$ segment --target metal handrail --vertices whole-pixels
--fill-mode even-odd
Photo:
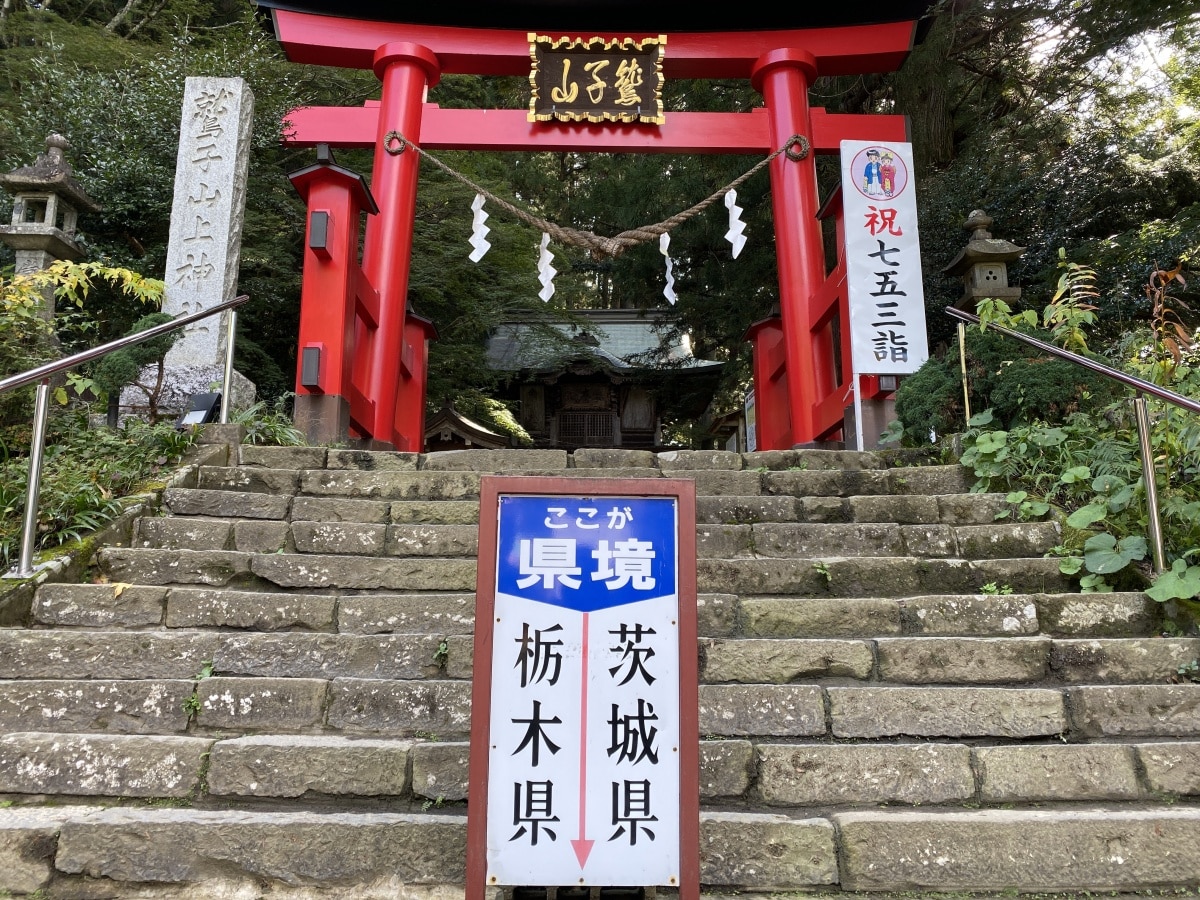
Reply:
[[[199,312],[180,317],[137,333],[113,340],[107,343],[40,366],[26,372],[0,379],[0,393],[34,383],[58,373],[103,356],[109,353],[150,339],[242,305],[249,300],[248,295],[242,295],[233,299]]]
[[[1183,409],[1200,414],[1200,402],[1140,378],[1000,325],[990,323],[986,326],[1002,335],[1121,383],[1137,392],[1133,400],[1148,511],[1148,529],[1155,570],[1158,575],[1165,571],[1165,555],[1150,434],[1150,424],[1145,395],[1149,395]],[[970,324],[979,324],[981,320],[978,316],[953,307],[947,307],[943,310],[951,317]]]
[[[36,535],[37,516],[49,399],[49,386],[51,376],[118,350],[143,342],[225,311],[232,311],[250,299],[246,294],[202,311],[183,316],[142,331],[0,380],[0,393],[37,383],[29,471],[21,547],[18,563],[5,577],[28,578],[36,572],[32,560]],[[229,385],[234,344],[233,335],[237,312],[231,312],[225,364],[225,379],[222,392],[221,422],[227,419]]]

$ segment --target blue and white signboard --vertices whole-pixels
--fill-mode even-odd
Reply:
[[[673,497],[499,495],[491,652],[486,855],[488,885],[678,885],[680,876],[679,553],[679,502]]]

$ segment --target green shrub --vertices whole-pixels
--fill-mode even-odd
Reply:
[[[1076,413],[1094,411],[1116,400],[1124,389],[1109,380],[1066,361],[1042,355],[993,330],[983,331],[973,327],[966,329],[966,356],[972,411],[990,409],[999,426],[1006,427],[1036,421],[1055,424]],[[932,356],[919,370],[901,383],[896,395],[896,414],[902,423],[906,443],[928,443],[931,428],[937,435],[959,432],[965,428],[959,354],[957,344],[941,354]],[[1044,340],[1050,336],[1043,332],[1029,331]]]
[[[44,466],[38,508],[36,548],[44,549],[77,540],[115,518],[121,510],[120,500],[176,463],[195,442],[194,431],[179,432],[169,423],[150,425],[132,418],[119,429],[89,429],[85,412],[73,411],[52,416],[48,425]],[[16,448],[10,447],[0,463],[0,565],[11,566],[18,554],[28,478],[28,459],[9,456]]]

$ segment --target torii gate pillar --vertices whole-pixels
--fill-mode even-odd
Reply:
[[[788,436],[784,445],[812,441],[816,430],[812,414],[818,399],[834,388],[835,365],[831,346],[811,336],[814,324],[809,302],[826,277],[820,226],[817,219],[819,204],[811,119],[807,91],[818,72],[816,59],[807,50],[779,49],[760,56],[752,71],[752,85],[763,94],[767,106],[772,146],[783,147],[793,141],[793,136],[802,137],[808,146],[792,144],[789,150],[772,161],[770,169],[780,291],[780,311],[783,325],[786,391],[773,391],[760,399],[768,402],[758,413],[761,422],[771,425],[772,432]]]
[[[369,356],[355,359],[355,382],[367,385],[367,395],[374,400],[373,443],[398,450],[421,452],[424,429],[424,340],[406,341],[406,305],[415,212],[419,154],[389,134],[395,132],[414,142],[419,141],[425,92],[440,79],[441,66],[434,53],[422,45],[404,42],[385,43],[375,51],[373,71],[383,84],[378,119],[371,186],[381,212],[367,225],[363,269],[379,296],[378,337]],[[419,366],[420,376],[412,375]]]

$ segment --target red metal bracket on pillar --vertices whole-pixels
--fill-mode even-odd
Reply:
[[[374,403],[374,420],[368,433],[379,443],[403,449],[420,449],[424,432],[411,430],[415,418],[407,414],[403,423],[397,418],[400,407],[424,406],[424,378],[404,380],[401,371],[401,355],[405,340],[406,297],[409,278],[419,154],[397,142],[395,135],[419,143],[425,90],[440,79],[440,67],[437,57],[424,46],[399,41],[380,46],[374,56],[374,71],[382,83],[382,98],[378,117],[372,183],[381,211],[368,227],[364,255],[364,269],[378,296],[378,338],[366,362],[365,396]],[[397,396],[402,391],[421,390],[420,398]]]

